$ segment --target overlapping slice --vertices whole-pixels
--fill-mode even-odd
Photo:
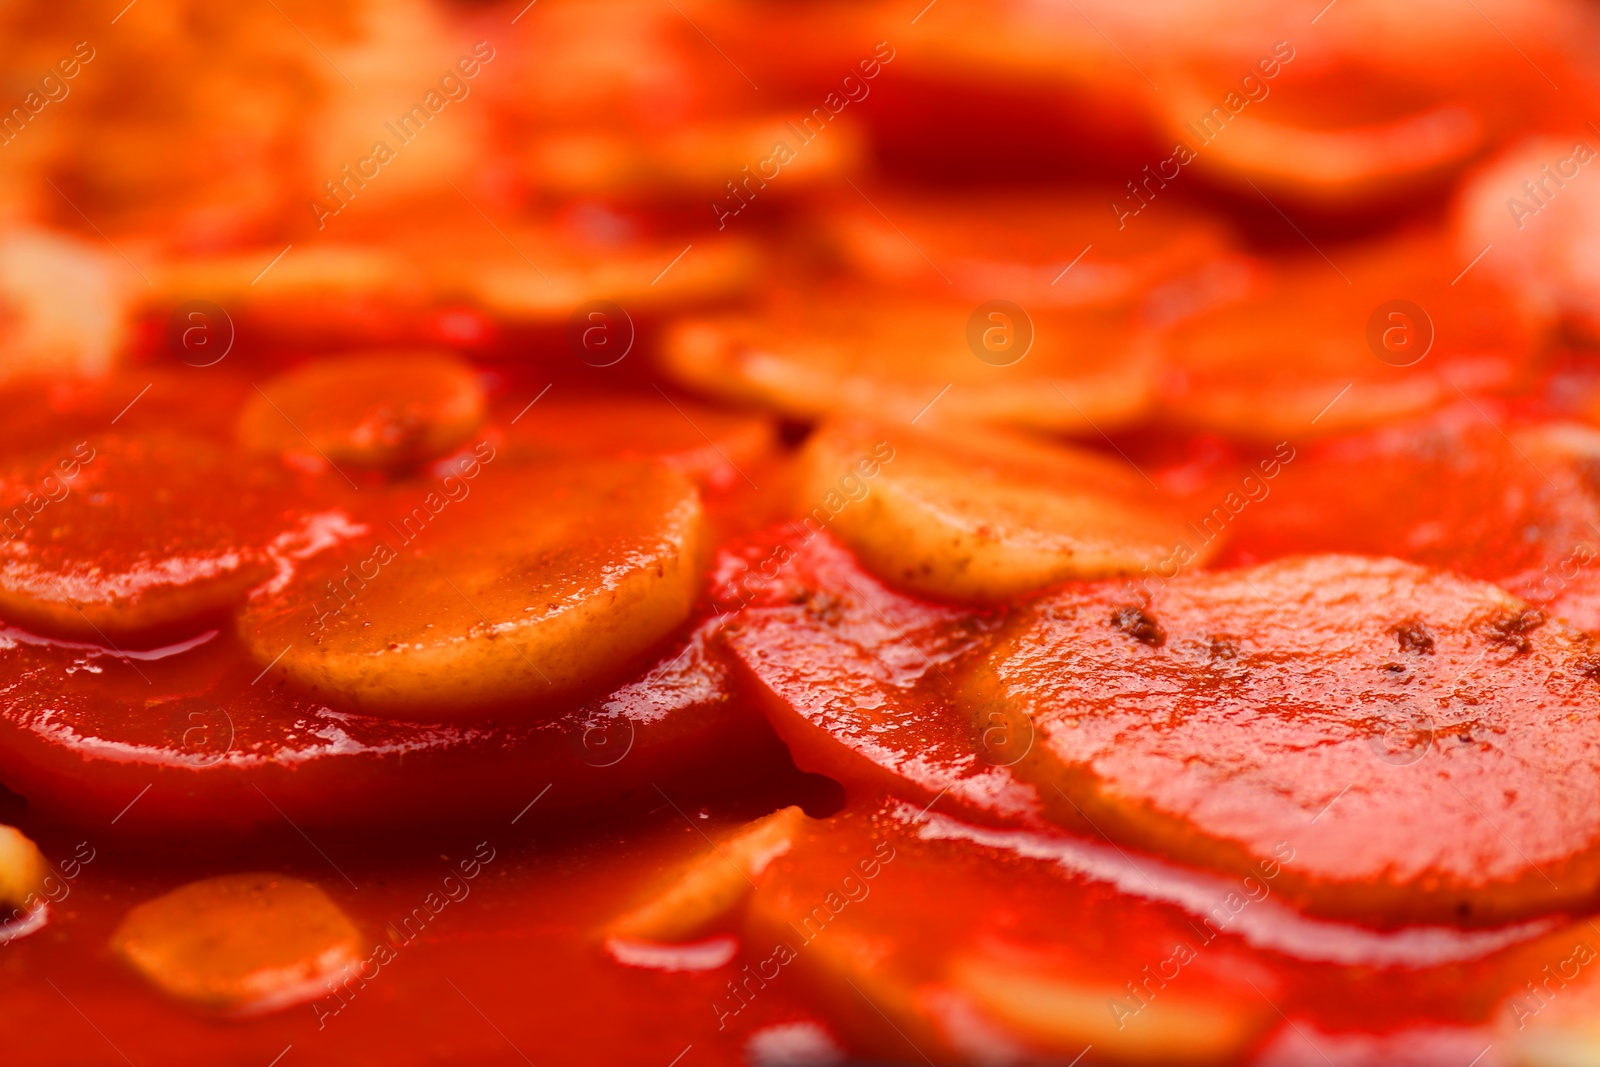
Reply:
[[[901,192],[877,193],[870,204],[855,196],[818,216],[845,257],[862,276],[880,283],[949,295],[951,287],[974,306],[1001,296],[1029,310],[1076,306],[1127,306],[1168,281],[1196,273],[1228,250],[1221,228],[1189,214],[1178,204],[1144,219],[1119,221],[1100,189],[1082,187],[1046,194],[1004,193],[976,201],[970,196]]]
[[[332,462],[383,468],[409,467],[447,453],[466,441],[484,418],[485,398],[475,370],[459,358],[446,353],[387,351],[315,360],[257,386],[239,417],[238,433],[241,444],[252,451],[276,455],[298,453]]]
[[[1309,910],[1389,923],[1430,919],[1471,924],[1592,903],[1600,884],[1600,723],[1593,715],[1600,665],[1589,639],[1493,586],[1387,559],[1315,555],[1228,572],[1182,576],[1142,596],[1116,582],[1068,589],[1016,619],[973,688],[1037,730],[1037,742],[1016,769],[1035,782],[1064,821],[1087,820],[1113,839],[1206,866],[1242,873],[1288,846],[1297,856],[1283,883]]]
[[[64,373],[102,375],[110,368],[127,335],[126,309],[131,289],[113,251],[85,239],[13,222],[0,242],[0,319],[6,333],[6,358],[0,368],[0,380],[28,374],[57,375]]]
[[[1099,1062],[1254,1062],[1247,1053],[1286,1017],[1327,1030],[1385,1030],[1398,1025],[1459,1027],[1482,1023],[1502,996],[1573,934],[1561,921],[1539,921],[1486,930],[1416,927],[1380,931],[1303,915],[1281,897],[1284,877],[1300,857],[1287,846],[1242,877],[1195,871],[1106,842],[1023,829],[978,826],[901,801],[875,799],[826,819],[809,818],[789,807],[710,840],[637,904],[602,927],[611,956],[623,964],[732,972],[733,981],[712,1000],[719,1031],[746,1026],[750,1007],[774,996],[808,998],[856,1054],[894,1062],[920,1054],[935,1062],[1068,1062],[1091,1044]],[[671,944],[635,945],[617,941],[619,930],[661,936]]]
[[[684,942],[729,916],[773,860],[789,851],[809,821],[798,806],[789,806],[745,826],[705,853],[680,866],[668,881],[630,910],[612,921],[605,930],[609,942],[630,944]]]
[[[1178,555],[1178,545],[1185,544],[1183,564],[1196,563],[1180,512],[1124,460],[1011,435],[971,429],[937,435],[867,423],[842,423],[823,428],[809,444],[803,502],[813,516],[832,517],[832,528],[873,572],[893,584],[924,595],[964,601],[999,602],[1068,579],[1134,574]]]
[[[0,472],[0,503],[5,539],[0,545],[0,617],[12,622],[84,639],[119,642],[194,631],[243,600],[247,591],[274,573],[268,547],[295,524],[283,477],[268,466],[254,464],[206,439],[174,433],[134,436],[105,436],[6,460]]]
[[[1383,73],[1359,63],[1331,68],[1311,54],[1294,65],[1297,49],[1286,39],[1233,59],[1235,84],[1227,94],[1216,93],[1220,64],[1173,73],[1174,91],[1154,98],[1164,130],[1173,140],[1172,154],[1159,166],[1166,177],[1177,177],[1179,165],[1190,165],[1245,186],[1252,178],[1276,195],[1281,192],[1324,208],[1348,208],[1394,197],[1441,181],[1462,165],[1483,145],[1486,131],[1472,107],[1413,85],[1384,84]],[[1353,85],[1372,84],[1373,92],[1352,92]]]
[[[276,262],[283,246],[258,246],[226,251],[172,252],[157,264],[145,311],[164,333],[174,307],[198,299],[209,300],[226,313],[225,322],[212,315],[195,322],[209,327],[208,344],[225,335],[226,328],[292,351],[380,345],[478,345],[492,338],[493,328],[485,315],[466,304],[459,263],[449,272],[428,252],[430,243],[411,227],[366,235],[355,225],[339,227],[339,234],[321,234],[316,242],[300,243]],[[217,352],[204,348],[193,354],[209,361]],[[431,210],[449,209],[436,203]]]
[[[128,366],[95,377],[61,374],[19,377],[0,386],[0,405],[8,415],[0,430],[0,453],[15,456],[37,451],[48,445],[98,441],[109,428],[124,436],[170,431],[180,425],[183,433],[231,443],[237,412],[252,391],[249,379],[224,365],[205,367],[167,366]]]
[[[860,124],[835,122],[821,138],[814,118],[809,134],[789,108],[770,110],[749,94],[754,84],[769,84],[761,66],[767,59],[747,52],[741,64],[711,68],[703,62],[702,12],[680,14],[640,0],[606,0],[570,11],[533,9],[505,32],[510,35],[495,79],[487,79],[482,91],[491,94],[503,133],[500,164],[542,195],[592,203],[643,202],[712,222],[709,200],[723,217],[754,199],[760,215],[824,182],[841,184],[839,174],[855,170],[867,141]],[[787,101],[790,91],[777,87],[764,93]],[[590,45],[602,37],[608,44],[602,51]]]
[[[1112,308],[1025,308],[1026,322],[1002,311],[1002,320],[979,316],[978,346],[968,343],[977,304],[945,295],[905,295],[891,289],[840,282],[811,292],[779,294],[767,299],[755,312],[680,322],[665,340],[668,370],[687,387],[809,418],[842,413],[905,423],[935,424],[983,421],[1074,431],[1125,423],[1144,413],[1155,393],[1155,340],[1132,314]],[[993,351],[985,347],[982,330],[995,330]]]
[[[1246,978],[1271,983],[1270,972],[1229,937],[1211,943],[1185,913],[1066,876],[1040,855],[1012,855],[950,836],[919,833],[917,809],[893,804],[874,815],[857,814],[809,824],[787,852],[773,860],[748,901],[749,944],[763,978],[796,970],[827,1013],[862,1049],[885,1059],[928,1057],[933,1062],[1068,1062],[1091,1046],[1095,1055],[1111,1062],[1234,1063],[1277,1016]],[[719,1013],[740,1007],[730,994]],[[940,830],[960,827],[940,819]]]
[[[1591,921],[1574,922],[1549,938],[1536,956],[1530,953],[1523,969],[1523,984],[1510,990],[1494,1015],[1498,1039],[1510,1048],[1509,1061],[1520,1067],[1571,1067],[1594,1061],[1600,1054],[1600,1028],[1596,1024],[1596,1009],[1600,1004],[1600,990],[1595,963],[1600,960],[1600,940]]]
[[[409,723],[343,710],[300,697],[264,674],[229,634],[157,652],[120,654],[92,646],[48,642],[14,630],[0,632],[0,782],[55,818],[99,826],[116,817],[119,831],[152,834],[285,828],[285,816],[301,827],[405,826],[513,816],[549,786],[540,808],[602,807],[653,781],[669,783],[708,765],[738,769],[763,757],[764,725],[734,705],[724,666],[699,632],[668,647],[654,664],[610,692],[531,720],[508,723]]]
[[[12,911],[5,920],[0,920],[0,926],[7,925],[36,904],[49,872],[49,866],[35,843],[20,831],[10,826],[0,825],[0,904]]]
[[[727,489],[743,481],[741,470],[761,462],[773,449],[777,440],[770,420],[760,415],[739,413],[656,394],[636,395],[526,397],[513,393],[497,405],[495,414],[513,448],[526,448],[538,461],[584,459],[657,459],[688,474],[710,488]]]
[[[1595,257],[1595,235],[1600,226],[1600,196],[1595,183],[1585,180],[1600,147],[1591,130],[1576,122],[1569,136],[1534,138],[1515,145],[1486,164],[1463,183],[1454,209],[1457,253],[1465,259],[1482,256],[1478,269],[1498,280],[1539,313],[1559,316],[1589,338],[1600,334],[1596,295],[1600,288],[1600,264]]]
[[[862,796],[886,792],[927,804],[954,805],[977,819],[1038,821],[1039,797],[1006,769],[1028,750],[1032,732],[1013,733],[1002,716],[974,727],[953,695],[961,664],[980,652],[999,621],[997,614],[928,603],[899,594],[868,574],[831,535],[783,531],[726,552],[718,559],[716,592],[722,605],[744,608],[725,628],[720,639],[732,651],[772,723],[803,769],[828,774]]]
[[[452,477],[436,486],[398,483],[373,508],[370,532],[302,562],[291,578],[252,600],[238,617],[237,630],[263,670],[329,702],[424,719],[560,699],[623,670],[685,620],[699,585],[702,510],[697,489],[684,475],[659,465],[621,462],[541,466],[485,466],[468,457],[477,485]],[[492,462],[494,449],[484,445],[477,458]]]
[[[1463,395],[1504,390],[1530,371],[1537,348],[1538,324],[1487,276],[1474,271],[1458,277],[1464,264],[1436,234],[1385,239],[1359,246],[1329,246],[1325,257],[1312,253],[1261,267],[1248,294],[1178,323],[1168,342],[1170,365],[1163,386],[1163,405],[1179,421],[1237,436],[1266,440],[1296,439],[1378,424],[1438,407]]]
[[[528,177],[540,188],[567,196],[601,196],[637,200],[703,200],[706,189],[719,190],[753,160],[781,164],[784,180],[766,194],[774,200],[858,165],[865,146],[861,134],[847,127],[838,127],[839,136],[816,140],[814,145],[799,140],[788,124],[778,119],[753,117],[678,124],[668,129],[644,131],[620,129],[612,122],[579,130],[549,131],[529,143],[521,154]],[[738,213],[743,201],[728,196],[718,214]],[[753,178],[752,188],[765,193],[767,183]],[[780,143],[786,147],[787,162],[775,147]]]
[[[1270,496],[1237,517],[1222,563],[1251,563],[1292,554],[1332,551],[1390,555],[1493,582],[1547,612],[1590,632],[1600,627],[1600,506],[1595,476],[1600,437],[1593,429],[1570,423],[1531,424],[1513,419],[1497,408],[1459,404],[1431,416],[1336,438],[1302,449],[1271,486]]]

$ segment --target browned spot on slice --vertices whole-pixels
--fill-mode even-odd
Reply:
[[[1152,647],[1162,647],[1166,641],[1166,634],[1155,618],[1144,609],[1137,606],[1121,606],[1112,610],[1110,621],[1112,626],[1140,642]]]
[[[1424,622],[1417,618],[1411,617],[1391,627],[1401,651],[1431,654],[1434,650],[1434,637]]]

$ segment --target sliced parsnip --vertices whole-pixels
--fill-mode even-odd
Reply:
[[[501,461],[456,502],[416,487],[394,487],[393,519],[369,523],[371,532],[301,563],[291,581],[250,602],[238,617],[239,634],[266,670],[327,699],[387,713],[447,716],[458,711],[566,695],[624,666],[685,620],[697,588],[702,516],[699,493],[686,476],[663,465],[619,462],[521,468]]]
[[[1256,1011],[1241,1010],[1239,1004],[1187,996],[1181,991],[1164,991],[1136,1010],[1118,1000],[1132,1001],[1125,989],[1069,972],[1057,973],[977,955],[952,960],[948,974],[952,987],[984,1015],[1036,1046],[1063,1055],[1091,1045],[1103,1056],[1118,1062],[1204,1064],[1230,1062],[1261,1030],[1271,1009],[1264,1001]]]
[[[1110,889],[1104,883],[1057,864],[1043,836],[980,829],[912,804],[892,801],[878,809],[860,805],[818,823],[769,868],[750,895],[744,912],[746,952],[755,961],[747,972],[770,982],[789,968],[827,1005],[828,1019],[849,1034],[856,1051],[875,1061],[957,1063],[1070,1063],[1092,1043],[1095,1063],[1242,1062],[1242,1055],[1277,1017],[1244,976],[1259,974],[1260,961],[1233,932],[1201,941],[1196,920],[1182,908]],[[712,1006],[720,1018],[743,1014],[737,983]],[[1195,909],[1209,895],[1202,889],[1187,906]],[[994,847],[1009,836],[1019,847]]]
[[[1509,990],[1488,1021],[1500,1032],[1495,1042],[1504,1050],[1505,1061],[1518,1067],[1583,1067],[1600,1062],[1600,956],[1600,939],[1591,922],[1582,920],[1562,926],[1520,948],[1505,969]]]
[[[1079,449],[969,428],[938,435],[860,423],[827,426],[809,443],[804,508],[853,547],[865,565],[887,581],[916,592],[966,601],[995,601],[1065,580],[1131,574],[1177,557],[1180,564],[1198,560],[1191,550],[1177,551],[1185,541],[1183,516],[1124,462]]]
[[[1339,258],[1340,273],[1316,254],[1259,261],[1237,299],[1218,303],[1178,322],[1164,340],[1169,369],[1162,382],[1162,401],[1173,420],[1233,436],[1267,441],[1296,440],[1379,425],[1431,410],[1467,394],[1502,391],[1529,377],[1539,349],[1538,323],[1485,275],[1473,270],[1452,285],[1450,272],[1459,259],[1438,234],[1392,236],[1349,247]]]
[[[103,436],[0,463],[0,618],[35,629],[101,643],[168,635],[191,636],[201,621],[210,621],[244,599],[249,589],[273,573],[268,546],[288,525],[281,473],[269,465],[249,462],[203,438],[177,434]]]
[[[1600,660],[1592,640],[1492,585],[1390,559],[1324,555],[1289,558],[1245,569],[1187,574],[1138,594],[1122,582],[1071,585],[1017,615],[972,684],[974,715],[999,711],[1014,729],[1033,729],[1035,741],[1015,772],[1038,786],[1056,821],[1072,827],[1086,820],[1114,841],[1245,877],[1267,865],[1281,867],[1280,890],[1311,913],[1387,923],[1491,924],[1586,905],[1600,888],[1600,724],[1591,712],[1600,693]]]
[[[711,489],[743,484],[743,472],[773,452],[778,440],[772,420],[758,413],[732,411],[653,394],[643,396],[616,395],[571,398],[555,395],[528,409],[526,396],[516,396],[498,412],[511,446],[525,448],[538,459],[656,459],[686,472]]]
[[[807,420],[842,413],[862,417],[925,425],[983,422],[1092,433],[1092,426],[1124,425],[1142,415],[1155,400],[1157,338],[1138,318],[1123,311],[1094,308],[1025,308],[1026,322],[1008,313],[979,327],[998,347],[981,359],[968,340],[975,309],[971,301],[946,296],[906,296],[891,290],[855,285],[810,294],[804,299],[776,295],[755,314],[733,314],[684,322],[663,343],[666,368],[687,387],[747,403],[753,401]]]
[[[27,909],[33,906],[42,890],[49,868],[41,852],[31,839],[13,827],[0,825],[0,904],[12,909]]]
[[[303,453],[319,455],[332,462],[391,468],[419,463],[446,453],[462,443],[483,422],[486,401],[476,373],[466,362],[448,353],[391,351],[313,361],[259,385],[239,417],[238,436],[244,447],[263,453]]]
[[[243,873],[195,881],[132,909],[112,937],[112,949],[159,989],[194,1006],[231,1015],[258,1015],[326,994],[325,980],[360,959],[359,933],[350,919],[317,885],[273,873]]]
[[[687,940],[735,907],[751,889],[753,882],[772,860],[788,852],[807,820],[800,807],[790,806],[753,822],[685,865],[661,891],[612,922],[606,929],[607,938],[627,941],[672,942]]]
[[[0,380],[27,374],[61,375],[72,371],[98,376],[108,371],[125,342],[129,319],[126,309],[131,295],[124,268],[103,244],[66,236],[60,232],[12,224],[0,240],[0,321],[5,323],[5,357],[0,362]]]
[[[1227,255],[1227,241],[1221,226],[1172,202],[1139,217],[1139,225],[1122,224],[1100,199],[1081,190],[1057,186],[1038,193],[1011,191],[1004,197],[975,201],[966,191],[929,192],[906,189],[875,191],[871,205],[847,189],[847,198],[818,210],[814,226],[830,236],[843,256],[862,277],[903,291],[913,288],[944,295],[956,292],[973,307],[1000,294],[1031,311],[1046,308],[1128,306],[1177,278],[1192,280],[1196,272]]]

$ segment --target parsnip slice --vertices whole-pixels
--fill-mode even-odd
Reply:
[[[1269,981],[1234,932],[1207,941],[1184,909],[1080,878],[1049,859],[1049,838],[1018,832],[1019,852],[995,847],[1003,836],[893,800],[878,808],[860,804],[811,827],[762,877],[746,904],[744,945],[754,962],[712,1006],[720,1018],[742,1016],[746,1006],[736,994],[747,974],[769,983],[799,979],[810,986],[828,1021],[849,1035],[858,1052],[882,1062],[979,1063],[1070,1063],[1092,1044],[1095,1063],[1237,1063],[1277,1016],[1248,980]]]
[[[980,953],[953,960],[948,973],[952,986],[984,1014],[1036,1046],[1064,1052],[1090,1045],[1104,1057],[1123,1063],[1204,1064],[1227,1062],[1263,1028],[1271,1008],[1263,1002],[1257,1011],[1240,1011],[1235,1004],[1224,1006],[1211,999],[1175,991],[1153,998],[1137,1012],[1124,1005],[1121,1011],[1114,1010],[1119,998],[1128,998],[1126,990],[1101,979],[997,960]]]
[[[1070,431],[1125,424],[1146,413],[1155,397],[1157,336],[1128,312],[1093,308],[1026,308],[1034,342],[1020,358],[999,366],[979,358],[967,341],[974,303],[949,296],[904,296],[890,290],[854,285],[771,298],[755,315],[735,314],[684,321],[666,338],[664,357],[669,372],[690,388],[748,403],[753,401],[802,418],[815,418],[841,413],[905,423],[985,422]],[[1011,320],[1009,342],[1022,346],[1025,323]]]
[[[1126,462],[1080,449],[967,428],[934,435],[868,424],[846,423],[825,427],[808,445],[807,513],[831,518],[832,528],[882,579],[915,592],[964,601],[997,601],[1065,580],[1140,573],[1170,559],[1182,566],[1200,559],[1187,548],[1183,516]]]
[[[379,352],[313,361],[259,385],[239,417],[238,434],[241,444],[254,451],[277,454],[286,452],[316,454],[332,462],[381,467],[412,465],[446,453],[463,442],[483,422],[485,397],[474,369],[459,358],[441,352]]]
[[[267,547],[289,525],[281,474],[200,438],[176,433],[101,437],[0,463],[0,618],[24,626],[103,644],[159,634],[191,636],[197,626],[242,601],[249,589],[273,573]]]
[[[13,827],[0,825],[0,905],[5,905],[12,909],[25,910],[34,905],[43,887],[49,868],[41,852],[31,839]]]
[[[495,413],[511,445],[542,461],[588,459],[657,459],[692,476],[706,488],[721,489],[744,484],[745,473],[768,457],[778,446],[773,420],[760,414],[732,411],[651,393],[647,395],[552,396],[527,409],[527,396],[517,396]]]
[[[239,634],[265,669],[327,699],[387,713],[437,718],[465,710],[566,695],[628,664],[686,618],[698,583],[702,512],[698,491],[685,475],[660,464],[614,463],[542,467],[488,467],[469,495],[452,502],[425,487],[400,485],[392,489],[391,520],[370,523],[371,532],[303,562],[291,581],[251,602],[238,618]]]
[[[1539,355],[1539,323],[1484,274],[1472,270],[1451,284],[1460,259],[1437,232],[1389,237],[1338,250],[1338,271],[1317,254],[1260,261],[1241,299],[1215,305],[1176,324],[1164,342],[1168,361],[1161,397],[1171,419],[1229,435],[1266,441],[1295,440],[1375,426],[1425,412],[1468,395],[1504,391],[1527,378]]]
[[[753,882],[773,859],[788,852],[807,821],[800,807],[790,806],[750,823],[734,835],[688,862],[661,891],[612,922],[605,930],[609,939],[670,943],[689,939],[734,908],[752,888]]]
[[[1492,924],[1556,909],[1585,907],[1600,888],[1600,726],[1591,710],[1600,694],[1600,662],[1592,640],[1494,586],[1390,559],[1330,555],[1293,558],[1246,569],[1183,575],[1155,590],[1135,591],[1118,582],[1070,587],[1022,614],[973,683],[973,708],[997,708],[1037,730],[1036,743],[1014,770],[1034,783],[1066,826],[1085,820],[1114,840],[1184,861],[1244,875],[1266,863],[1280,867],[1283,890],[1312,913],[1390,923]]]
[[[350,918],[315,884],[272,873],[241,873],[192,882],[132,909],[112,937],[112,949],[162,991],[194,1006],[231,1015],[257,1015],[325,995],[325,980],[360,959],[359,933]]]

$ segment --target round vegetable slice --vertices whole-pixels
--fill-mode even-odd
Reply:
[[[1051,864],[1051,843],[1038,837],[1009,853],[954,820],[895,803],[806,825],[755,880],[746,922],[754,962],[748,971],[768,979],[792,968],[826,1012],[863,1050],[883,1060],[945,1062],[1069,1062],[1089,1045],[1104,1062],[1239,1063],[1246,1049],[1278,1017],[1244,976],[1275,985],[1277,976],[1229,932],[1221,937],[1177,907],[1115,892]],[[743,1011],[737,984],[712,1006],[722,1020]],[[1198,887],[1198,900],[1222,887]]]
[[[868,568],[889,582],[920,594],[965,601],[995,602],[1066,580],[1134,574],[1177,556],[1189,537],[1181,513],[1128,462],[1084,450],[979,430],[936,436],[866,424],[843,424],[823,428],[811,442],[804,500],[817,502],[812,515],[833,516],[832,530],[856,551]],[[832,514],[842,491],[853,499]],[[1201,558],[1185,546],[1183,565]]]
[[[465,442],[484,418],[485,398],[475,370],[463,360],[445,353],[403,352],[374,353],[315,360],[257,386],[239,417],[238,436],[245,448],[270,454],[293,453],[314,454],[336,465],[344,463],[375,467],[399,467],[414,465],[445,454]]]
[[[1600,336],[1600,319],[1595,310],[1600,277],[1594,256],[1594,236],[1600,228],[1600,197],[1588,182],[1574,180],[1596,155],[1591,132],[1577,121],[1570,136],[1536,138],[1519,143],[1493,159],[1463,183],[1455,208],[1456,252],[1465,258],[1482,256],[1481,267],[1538,312],[1562,316],[1570,327],[1590,338]]]
[[[1600,666],[1589,639],[1490,585],[1387,559],[1318,555],[1228,572],[1182,576],[1151,591],[1111,583],[1073,588],[1043,601],[1017,622],[973,687],[1037,729],[1037,742],[1016,770],[1037,783],[1060,821],[1191,862],[1241,873],[1289,846],[1297,857],[1283,884],[1311,911],[1390,923],[1429,920],[1477,924],[1591,902],[1600,883],[1600,726],[1592,712]]]
[[[1534,364],[1540,323],[1486,277],[1470,271],[1451,284],[1461,269],[1457,256],[1437,234],[1410,234],[1352,246],[1330,246],[1325,257],[1313,254],[1262,264],[1245,295],[1177,323],[1166,342],[1169,364],[1162,388],[1163,405],[1178,421],[1240,437],[1273,440],[1331,434],[1425,412],[1472,394],[1503,390],[1517,383]]]
[[[50,870],[49,866],[35,843],[23,833],[10,826],[0,825],[0,904],[10,908],[13,914],[4,922],[9,923],[35,906]]]
[[[745,402],[756,401],[788,414],[809,419],[839,413],[903,422],[925,417],[928,423],[988,421],[1072,432],[1129,422],[1144,414],[1154,397],[1156,348],[1152,333],[1124,310],[1093,308],[1043,308],[978,317],[976,348],[968,340],[977,306],[945,296],[900,296],[896,291],[840,283],[805,293],[776,295],[754,315],[734,314],[679,323],[665,340],[668,370],[687,387]],[[993,344],[993,351],[982,341],[986,329]]]
[[[287,830],[285,819],[300,827],[416,826],[514,816],[537,797],[541,811],[612,804],[653,782],[671,783],[716,767],[759,765],[775,747],[759,718],[734,705],[725,666],[699,631],[669,646],[656,662],[613,690],[546,716],[514,722],[405,722],[342,710],[297,695],[266,676],[229,633],[152,652],[121,654],[93,646],[47,641],[11,629],[0,633],[0,782],[58,820],[98,826],[115,817],[119,832],[164,836],[179,832]]]
[[[916,286],[946,296],[951,285],[975,305],[1002,295],[1028,309],[1081,306],[1128,306],[1162,284],[1196,272],[1225,253],[1227,246],[1219,227],[1172,204],[1131,226],[1106,210],[1103,194],[1081,189],[1063,193],[1011,194],[975,205],[970,195],[894,193],[874,195],[873,207],[854,195],[831,211],[819,213],[818,224],[829,229],[845,258],[865,277],[896,287]]]
[[[616,462],[547,467],[499,467],[457,498],[403,484],[391,488],[368,537],[353,539],[302,563],[291,579],[251,601],[238,617],[238,632],[264,669],[322,699],[347,706],[430,719],[498,706],[559,699],[622,670],[685,621],[697,589],[702,516],[699,493],[685,475],[658,465]]]
[[[272,873],[247,873],[201,879],[133,908],[113,936],[113,949],[153,984],[172,996],[201,1008],[232,1015],[254,1015],[323,996],[328,979],[361,960],[360,933],[347,915],[316,884]]]
[[[1518,423],[1496,408],[1461,404],[1430,416],[1312,444],[1286,464],[1271,489],[1271,499],[1240,514],[1222,558],[1224,563],[1251,564],[1283,556],[1316,552],[1386,554],[1495,583],[1551,615],[1591,632],[1600,628],[1600,505],[1593,473],[1600,454],[1600,431],[1572,423]]]
[[[292,525],[283,476],[204,439],[176,434],[103,437],[11,460],[0,467],[0,618],[42,630],[102,642],[193,632],[243,600],[249,590],[275,571],[267,548]]]
[[[982,655],[1000,620],[997,613],[929,603],[895,592],[864,570],[831,534],[752,537],[722,553],[716,572],[718,602],[743,608],[720,634],[762,707],[802,768],[834,777],[859,797],[890,793],[924,806],[952,806],[979,820],[1044,825],[1036,791],[1008,770],[1032,745],[1031,731],[1012,732],[1002,714],[973,725],[956,691],[963,665]]]
[[[709,488],[721,489],[743,484],[743,470],[760,462],[773,451],[777,440],[771,420],[761,415],[728,411],[658,394],[563,397],[555,394],[528,407],[529,400],[518,395],[497,406],[508,442],[544,462],[550,459],[657,459],[690,475]]]

